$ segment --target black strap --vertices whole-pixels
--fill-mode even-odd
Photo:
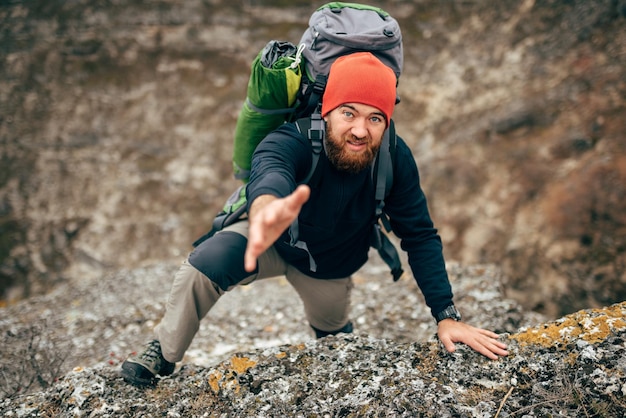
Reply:
[[[403,274],[402,264],[397,250],[386,234],[382,231],[378,223],[374,225],[373,239],[376,241],[372,243],[372,247],[376,249],[383,260],[390,268],[394,282],[399,280]]]
[[[380,223],[388,233],[392,231],[389,219],[383,211],[385,203],[384,200],[389,194],[393,183],[393,162],[395,158],[396,145],[397,141],[394,124],[391,120],[389,127],[385,132],[377,158],[372,170],[373,181],[375,189],[375,198],[376,202],[375,217],[375,223],[372,234],[371,246],[376,249],[381,257],[390,268],[394,281],[399,280],[403,273],[402,265],[397,250],[388,237],[381,229]]]
[[[372,168],[372,178],[374,182],[375,192],[375,199],[377,203],[376,212],[376,217],[380,218],[383,213],[384,201],[385,197],[388,195],[390,187],[393,181],[393,169],[390,151],[390,133],[388,128],[384,134],[382,142],[375,163]]]
[[[373,168],[373,177],[376,189],[375,193],[375,197],[377,205],[376,210],[376,219],[381,221],[386,231],[391,232],[391,226],[388,217],[383,213],[384,203],[384,199],[389,195],[393,182],[393,162],[395,158],[397,139],[395,131],[395,125],[391,119],[389,127],[385,132],[376,163]]]
[[[311,166],[307,175],[299,184],[307,184],[311,187],[315,187],[310,183],[315,173],[319,172],[318,167],[323,146],[323,142],[325,135],[325,126],[322,118],[320,109],[318,107],[311,116],[299,119],[294,123],[299,132],[310,140],[312,148],[312,159]],[[291,246],[306,251],[309,256],[310,271],[317,271],[317,265],[308,248],[307,244],[299,239],[299,223],[297,217],[290,226],[288,231],[289,233]],[[319,174],[314,178],[319,179]]]
[[[325,135],[325,125],[321,115],[321,111],[319,108],[309,117],[301,118],[295,121],[295,125],[299,132],[310,140],[312,148],[312,160],[311,167],[308,174],[300,184],[307,184],[311,185],[311,181],[316,171],[323,148],[323,142]]]

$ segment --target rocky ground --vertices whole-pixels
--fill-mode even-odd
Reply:
[[[139,389],[126,385],[117,373],[125,356],[146,342],[163,312],[163,304],[174,266],[158,265],[106,275],[87,285],[66,287],[48,295],[0,311],[2,354],[0,366],[4,401],[0,401],[0,415],[10,417],[217,416],[276,417],[280,416],[333,417],[429,416],[438,417],[588,416],[609,417],[626,416],[626,304],[580,312],[549,323],[540,315],[526,312],[516,303],[501,296],[501,272],[489,264],[464,267],[453,263],[448,266],[460,309],[470,323],[497,331],[510,347],[510,357],[493,362],[460,345],[454,354],[447,353],[435,339],[435,326],[410,276],[395,284],[375,259],[356,277],[352,315],[356,327],[355,334],[315,340],[304,321],[298,297],[281,277],[239,288],[224,297],[204,322],[189,352],[172,376],[162,379],[155,388]]]
[[[241,288],[224,298],[207,319],[177,372],[153,389],[139,390],[126,386],[116,374],[125,356],[145,343],[162,313],[172,274],[196,237],[201,235],[235,185],[230,164],[234,125],[244,97],[250,61],[270,38],[297,42],[316,3],[245,0],[191,0],[117,1],[12,0],[0,2],[0,391],[2,416],[527,416],[626,416],[625,408],[626,190],[626,3],[622,0],[585,1],[515,0],[458,2],[381,0],[380,4],[402,24],[406,64],[398,86],[402,100],[394,115],[399,131],[414,151],[433,216],[441,234],[458,303],[468,322],[502,333],[512,352],[510,357],[493,363],[463,348],[446,355],[433,337],[436,329],[411,278],[394,284],[381,264],[374,260],[356,276],[353,310],[354,335],[315,341],[303,318],[300,302],[284,280],[277,279]]]

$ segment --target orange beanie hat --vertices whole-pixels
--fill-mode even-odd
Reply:
[[[384,114],[388,125],[390,121],[396,101],[396,87],[397,81],[394,71],[369,52],[358,52],[338,58],[331,66],[322,102],[322,116],[326,116],[330,112],[339,106],[346,103],[360,103],[375,107]]]

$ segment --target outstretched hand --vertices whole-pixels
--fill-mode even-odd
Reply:
[[[506,345],[498,340],[498,335],[494,332],[474,327],[467,324],[450,319],[443,319],[438,326],[438,335],[440,340],[448,352],[454,352],[456,348],[454,343],[464,343],[481,354],[493,360],[497,359],[501,356],[506,356],[508,353]]]
[[[310,188],[305,185],[299,185],[293,193],[283,198],[278,198],[271,195],[264,195],[260,196],[253,201],[249,212],[249,231],[248,242],[244,258],[244,267],[246,271],[251,272],[256,268],[257,260],[260,255],[268,249],[293,222],[299,214],[302,207],[308,199],[310,195]]]

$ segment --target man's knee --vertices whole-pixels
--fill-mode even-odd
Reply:
[[[243,262],[247,241],[246,237],[234,232],[224,231],[203,242],[195,248],[189,256],[189,263],[215,283],[224,291],[237,284],[252,274],[245,271]]]

